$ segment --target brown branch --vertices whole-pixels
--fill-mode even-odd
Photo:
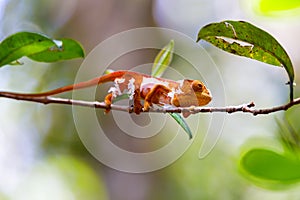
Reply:
[[[246,104],[236,106],[218,107],[174,107],[162,108],[164,107],[154,108],[150,109],[150,112],[163,113],[178,113],[189,112],[193,114],[200,113],[207,113],[218,112],[233,113],[238,112],[251,113],[254,115],[267,114],[276,112],[280,111],[284,111],[290,108],[295,105],[300,104],[300,98],[297,98],[292,101],[286,104],[270,108],[254,109],[255,105],[253,102]],[[13,93],[0,92],[0,97],[9,98],[17,100],[28,101],[40,103],[45,104],[64,104],[81,106],[86,107],[100,108],[105,109],[109,108],[104,102],[90,101],[86,101],[60,98],[47,96],[45,97],[36,97],[21,95]],[[133,108],[126,106],[116,105],[112,104],[110,109],[115,110],[129,112],[133,112]]]

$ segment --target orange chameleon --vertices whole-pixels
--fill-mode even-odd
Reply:
[[[177,81],[170,80],[162,78],[157,78],[144,74],[136,72],[122,70],[124,71],[116,71],[109,74],[86,81],[71,85],[66,86],[42,93],[30,94],[26,94],[6,92],[2,92],[2,94],[10,94],[29,97],[38,97],[49,96],[73,90],[80,89],[102,84],[106,82],[112,81],[114,82],[114,86],[110,88],[104,102],[109,106],[112,104],[113,98],[124,94],[128,94],[130,100],[133,100],[133,110],[137,115],[142,111],[148,111],[153,104],[164,105],[172,105],[178,107],[201,106],[208,104],[211,101],[212,97],[209,91],[201,81],[185,79]],[[141,102],[142,98],[145,101],[143,106]],[[106,112],[110,112],[108,108]]]

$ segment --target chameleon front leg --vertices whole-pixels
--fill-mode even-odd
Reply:
[[[150,107],[154,104],[158,104],[160,100],[160,98],[163,94],[163,96],[167,96],[168,93],[171,92],[171,89],[163,85],[157,84],[151,89],[145,97],[144,102],[144,106],[143,110],[145,111],[149,111]]]
[[[141,96],[140,89],[136,89],[134,92],[133,101],[134,101],[133,110],[136,114],[140,114],[140,111],[141,113],[143,107],[141,103]]]

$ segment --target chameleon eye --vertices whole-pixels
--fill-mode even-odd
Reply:
[[[199,83],[198,85],[199,89],[203,90],[202,89],[203,85]]]
[[[192,83],[192,87],[194,91],[201,92],[203,89],[203,84],[199,81],[195,81]]]

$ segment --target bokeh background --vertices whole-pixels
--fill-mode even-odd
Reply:
[[[211,153],[203,159],[198,158],[203,133],[199,131],[197,138],[183,156],[170,166],[154,172],[142,174],[133,174],[121,172],[102,165],[89,154],[78,137],[73,120],[71,107],[60,105],[38,105],[34,103],[22,102],[6,99],[0,99],[0,199],[65,199],[110,199],[115,200],[180,199],[220,199],[224,200],[242,199],[246,200],[259,199],[299,199],[300,194],[298,185],[275,191],[258,187],[239,173],[237,162],[243,145],[251,138],[273,141],[278,129],[274,119],[282,117],[283,113],[273,115],[253,117],[247,114],[238,114],[226,115],[226,121],[220,139]],[[114,34],[133,28],[155,26],[169,28],[182,32],[196,40],[197,34],[201,27],[209,23],[228,19],[248,21],[272,34],[284,47],[290,56],[295,67],[297,78],[300,62],[298,54],[300,43],[297,37],[300,32],[300,14],[298,1],[238,0],[86,0],[39,0],[0,0],[0,39],[18,31],[39,31],[56,38],[66,37],[75,39],[81,42],[87,54],[99,43]],[[227,105],[234,105],[255,101],[258,107],[268,107],[287,102],[289,92],[286,84],[288,77],[283,69],[232,55],[221,51],[204,42],[201,42],[218,67],[223,79]],[[72,83],[82,60],[67,61],[54,64],[36,63],[23,58],[24,66],[4,67],[0,69],[0,89],[12,91],[42,91]],[[157,51],[146,51],[115,62],[116,68],[152,62]],[[125,138],[123,144],[128,146],[137,145],[137,141]],[[293,120],[297,121],[296,109],[293,109]],[[212,83],[211,88],[221,87]],[[214,94],[214,98],[218,98],[218,94]]]

